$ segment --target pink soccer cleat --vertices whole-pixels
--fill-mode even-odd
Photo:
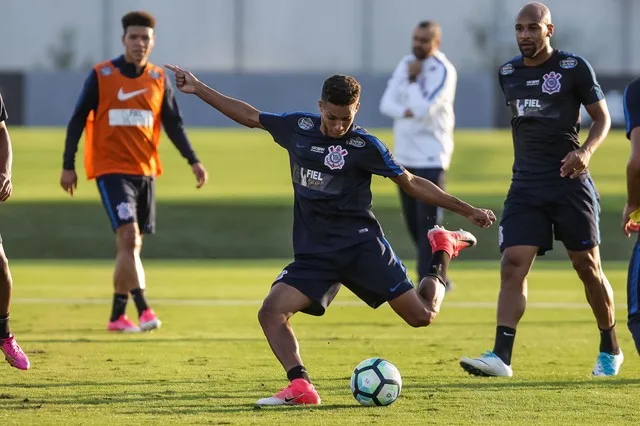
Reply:
[[[294,379],[287,387],[271,397],[263,398],[257,401],[256,405],[266,406],[287,405],[319,405],[321,400],[319,395],[312,384],[303,379]]]
[[[140,332],[140,328],[136,325],[124,314],[115,321],[110,321],[107,326],[107,331],[114,331],[118,332],[133,333]]]
[[[160,328],[161,322],[155,313],[152,309],[145,309],[140,316],[139,320],[140,324],[140,329],[143,331],[149,331]]]
[[[440,251],[445,251],[453,258],[458,257],[459,252],[466,248],[471,247],[477,244],[476,238],[469,232],[462,230],[454,231],[450,231],[436,225],[435,227],[428,231],[427,236],[431,245],[433,252]]]
[[[18,369],[24,370],[28,370],[30,367],[30,362],[28,358],[22,349],[16,341],[14,335],[10,334],[8,338],[0,339],[0,342],[2,342],[0,349],[4,354],[7,361],[10,365]]]

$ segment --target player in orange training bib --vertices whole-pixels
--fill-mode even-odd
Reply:
[[[198,159],[185,133],[180,112],[171,87],[162,68],[147,61],[154,45],[155,18],[146,12],[131,12],[122,17],[124,55],[95,65],[87,78],[67,129],[61,185],[71,196],[78,185],[75,169],[75,156],[83,129],[85,133],[85,151],[84,162],[87,179],[95,179],[105,208],[116,236],[117,250],[114,278],[114,293],[112,313],[107,326],[108,331],[137,332],[160,328],[161,322],[144,297],[145,275],[141,261],[142,233],[155,233],[155,177],[162,173],[158,150],[162,125],[168,137],[191,166],[199,189],[207,182],[207,172]],[[125,313],[130,292],[138,310],[139,326],[133,323]]]

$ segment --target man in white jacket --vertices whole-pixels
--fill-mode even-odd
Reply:
[[[457,80],[457,73],[454,67],[439,49],[441,38],[441,29],[434,21],[424,21],[419,23],[413,33],[412,54],[405,56],[399,63],[389,81],[380,103],[380,112],[394,119],[393,127],[395,143],[394,154],[396,161],[414,174],[429,180],[443,188],[445,180],[445,172],[449,167],[453,151],[454,109],[454,102]],[[415,200],[402,192],[400,193],[405,221],[418,252],[418,274],[420,279],[427,275],[432,255],[429,243],[426,237],[427,232],[439,222],[440,212],[438,208]]]

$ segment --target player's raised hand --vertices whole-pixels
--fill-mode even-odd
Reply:
[[[579,148],[568,153],[561,161],[563,163],[560,170],[561,177],[569,177],[573,179],[577,178],[582,172],[586,170],[589,164],[591,155],[588,151]]]
[[[0,176],[0,201],[3,202],[7,200],[11,196],[12,192],[12,185],[11,176],[3,172]]]
[[[165,64],[166,68],[174,72],[175,76],[175,82],[178,89],[183,92],[191,94],[196,92],[196,86],[199,81],[193,74],[188,71],[184,70],[176,65]]]
[[[77,175],[75,170],[63,170],[61,176],[60,180],[60,184],[63,190],[73,196],[74,191],[77,187]]]
[[[474,208],[471,214],[466,218],[471,222],[479,227],[486,228],[490,226],[495,222],[496,218],[495,214],[490,210],[478,208]]]
[[[628,237],[630,236],[632,232],[638,232],[640,229],[640,219],[636,216],[640,216],[640,209],[636,206],[631,205],[627,203],[623,211],[621,227],[625,235]]]
[[[194,163],[192,166],[192,170],[196,178],[197,184],[196,188],[201,188],[208,180],[208,174],[204,166],[199,162],[198,163]]]
[[[419,60],[415,60],[417,61],[410,62],[408,65],[408,77],[410,81],[413,80],[417,79],[417,76],[422,72],[423,62]]]

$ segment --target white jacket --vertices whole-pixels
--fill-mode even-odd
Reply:
[[[457,71],[441,51],[437,52],[424,61],[421,73],[413,84],[408,82],[408,64],[416,59],[414,55],[408,55],[401,60],[388,82],[387,87],[381,99],[379,108],[381,113],[394,119],[393,127],[395,142],[394,154],[396,161],[406,167],[421,168],[441,168],[445,170],[449,168],[453,151],[453,132],[455,123],[454,103],[457,80]],[[410,118],[404,118],[405,110],[410,110],[414,115]]]

